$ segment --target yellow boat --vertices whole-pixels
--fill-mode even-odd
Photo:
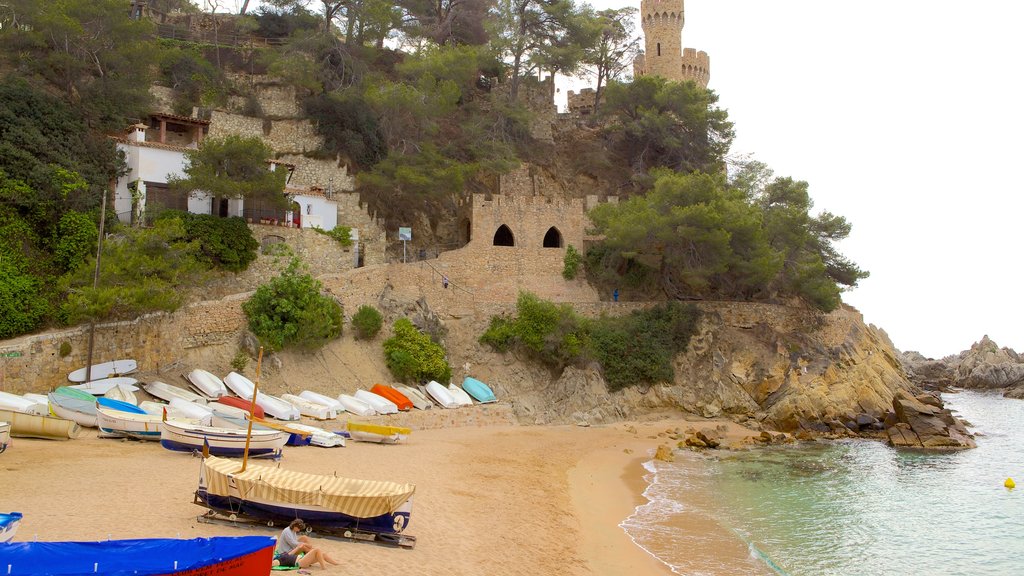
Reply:
[[[395,444],[406,439],[412,433],[411,429],[402,427],[373,424],[363,423],[359,423],[350,421],[345,424],[351,438],[358,441],[372,442],[390,444]]]
[[[11,437],[50,439],[66,440],[76,438],[82,433],[79,425],[73,421],[55,417],[21,413],[8,410],[0,410],[0,421],[10,422],[10,433]]]

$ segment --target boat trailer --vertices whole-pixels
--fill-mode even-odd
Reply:
[[[314,530],[307,525],[307,534],[314,534],[332,540],[356,542],[368,542],[387,546],[414,549],[417,537],[405,534],[367,531],[356,528],[332,529],[320,529]],[[208,508],[206,513],[197,517],[199,523],[223,525],[239,528],[264,527],[273,529],[288,525],[284,520],[277,521],[252,517],[244,514],[226,512],[211,508],[199,498],[198,493],[193,500],[195,504]]]

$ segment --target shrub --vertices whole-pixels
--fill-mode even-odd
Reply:
[[[318,227],[312,229],[319,233],[332,238],[341,244],[341,246],[346,248],[352,246],[351,233],[351,227],[337,226],[328,232]]]
[[[445,349],[431,340],[429,336],[420,332],[408,318],[401,318],[394,323],[394,335],[383,343],[386,364],[397,380],[404,382],[420,382],[428,380],[435,380],[441,382],[449,382],[451,378],[451,369],[445,357]]]
[[[8,264],[0,257],[0,339],[10,338],[33,330],[38,327],[49,310],[49,304],[41,294],[43,288],[39,279]]]
[[[243,350],[239,350],[236,354],[232,360],[230,364],[235,371],[239,373],[243,372],[247,366],[249,361],[249,357],[247,353]]]
[[[374,306],[363,305],[358,308],[356,313],[352,318],[352,325],[355,331],[355,335],[357,339],[364,339],[368,340],[374,338],[379,332],[382,326],[383,319],[381,314]]]
[[[569,305],[556,305],[528,293],[520,293],[517,302],[517,315],[515,319],[493,318],[488,329],[480,338],[481,343],[488,344],[502,352],[514,346],[520,346],[543,364],[559,373],[567,365],[580,363],[586,358],[588,336],[585,324]]]
[[[98,236],[97,224],[88,214],[74,211],[68,211],[61,217],[54,235],[53,256],[55,264],[63,271],[74,271],[87,261],[95,249]]]
[[[243,306],[250,328],[264,346],[273,351],[293,346],[307,350],[317,349],[330,340],[338,337],[342,334],[343,312],[341,305],[331,298],[321,294],[321,283],[307,274],[300,273],[298,260],[294,259],[281,274],[257,289],[255,293]]]
[[[239,217],[223,218],[206,214],[193,214],[181,211],[169,210],[161,213],[157,219],[178,218],[183,222],[187,239],[199,241],[203,260],[211,266],[233,272],[243,272],[257,256],[258,243],[253,236],[245,221]]]
[[[67,341],[63,341],[60,345],[59,350],[59,354],[61,358],[65,358],[70,355],[72,351],[72,347],[71,343]]]
[[[580,265],[582,262],[582,256],[571,244],[567,248],[564,258],[564,266],[562,274],[566,280],[571,280],[575,279],[578,273]]]

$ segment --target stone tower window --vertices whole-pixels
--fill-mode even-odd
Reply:
[[[507,225],[502,224],[495,233],[493,241],[493,246],[515,246],[514,237],[513,233]]]
[[[661,56],[661,47],[660,42],[656,44],[657,48],[657,56]]]
[[[563,246],[562,235],[556,227],[551,227],[546,233],[543,239],[543,247],[548,248],[560,248]]]

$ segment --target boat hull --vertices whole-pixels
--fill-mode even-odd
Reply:
[[[10,435],[14,437],[65,440],[76,438],[81,434],[81,427],[73,421],[55,417],[26,414],[4,410],[0,410],[0,420],[10,423]]]
[[[0,422],[0,453],[4,452],[10,443],[10,424],[6,422]]]
[[[389,400],[383,397],[368,391],[359,388],[352,396],[368,404],[379,414],[395,414],[399,411],[397,405]]]
[[[207,371],[200,369],[193,369],[185,378],[201,393],[210,398],[215,399],[228,394],[227,388],[223,381],[215,375]]]
[[[491,388],[481,381],[467,376],[462,383],[462,389],[480,403],[491,403],[496,402],[496,398]]]
[[[68,388],[86,392],[95,396],[102,396],[114,388],[122,385],[126,386],[129,391],[134,392],[138,390],[137,384],[138,380],[128,377],[112,377],[70,386]]]
[[[9,513],[0,513],[0,544],[10,542],[13,538],[23,517],[22,513],[14,512]]]
[[[122,359],[93,365],[89,375],[93,381],[120,375],[125,375],[133,373],[138,369],[137,361],[131,359]],[[72,382],[86,382],[86,368],[81,368],[71,372],[68,376],[68,380]]]
[[[233,457],[242,457],[245,453],[247,430],[197,426],[181,426],[171,422],[165,422],[161,428],[160,437],[161,446],[170,450],[190,453],[203,451],[205,443],[208,447],[209,453],[216,456]],[[283,447],[288,438],[288,434],[278,431],[254,431],[249,442],[249,457],[281,458]]]
[[[95,402],[88,402],[60,394],[55,393],[51,393],[49,405],[51,413],[56,417],[76,422],[80,426],[93,428],[97,428],[97,420],[95,408]]]
[[[345,394],[340,394],[338,399],[343,405],[346,411],[361,416],[372,416],[376,414],[376,412],[370,404],[353,396]]]
[[[446,387],[435,381],[430,381],[425,388],[428,395],[442,407],[448,409],[457,408],[459,405]]]
[[[217,402],[226,406],[243,410],[247,415],[252,404],[252,400],[246,400],[241,398],[230,396],[224,396],[217,399]],[[256,417],[263,418],[266,416],[263,408],[257,404],[255,407],[253,412]]]
[[[371,388],[370,392],[378,395],[395,404],[400,411],[410,411],[414,406],[410,399],[395,388],[381,384],[376,384]]]
[[[202,405],[207,403],[205,398],[188,390],[159,381],[154,381],[143,385],[147,393],[155,397],[170,403],[175,398]]]
[[[303,506],[248,500],[235,496],[223,496],[212,494],[201,487],[196,493],[197,500],[204,506],[213,510],[227,514],[243,515],[255,520],[285,526],[296,518],[302,518],[305,524],[311,528],[338,531],[349,529],[388,534],[397,534],[402,532],[409,522],[412,500],[407,501],[397,512],[369,518],[358,518],[316,506]]]

